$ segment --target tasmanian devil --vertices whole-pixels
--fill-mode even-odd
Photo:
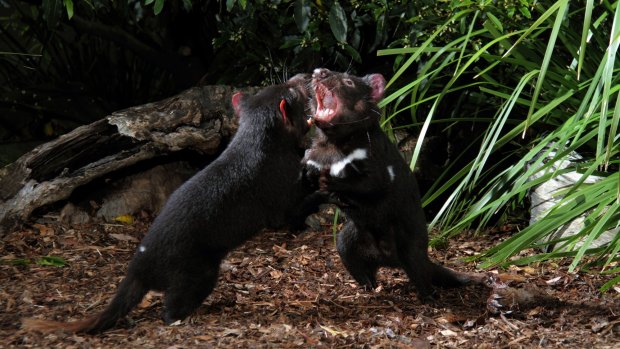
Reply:
[[[318,128],[311,148],[307,150],[303,160],[305,167],[305,178],[334,199],[348,218],[337,238],[337,249],[346,268],[357,282],[366,287],[376,288],[376,272],[379,267],[402,267],[416,288],[419,298],[424,299],[434,295],[432,286],[451,287],[482,281],[482,275],[459,273],[429,261],[428,252],[428,234],[416,179],[395,146],[382,131],[378,121],[380,113],[377,103],[384,96],[385,80],[379,73],[358,77],[325,69],[315,69],[312,75],[311,86],[314,93],[314,110],[313,121]]]
[[[229,145],[219,157],[191,178],[173,193],[152,224],[130,262],[127,273],[110,304],[99,314],[78,322],[67,323],[30,319],[24,320],[23,328],[45,331],[59,329],[75,332],[97,333],[112,327],[135,307],[149,290],[164,291],[163,321],[168,324],[185,318],[193,312],[213,290],[217,280],[220,263],[229,251],[242,243],[264,228],[285,225],[306,193],[301,182],[301,141],[308,128],[305,111],[308,99],[307,79],[299,75],[283,84],[267,87],[252,96],[238,93],[233,96],[232,103],[239,118],[239,128]]]

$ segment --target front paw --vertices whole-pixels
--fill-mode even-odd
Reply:
[[[320,174],[320,172],[314,168],[311,168],[307,167],[302,169],[301,180],[303,186],[312,190],[313,191],[317,190],[319,182]]]

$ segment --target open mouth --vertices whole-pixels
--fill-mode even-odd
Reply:
[[[316,81],[314,89],[316,101],[317,102],[316,109],[314,116],[315,120],[323,122],[328,122],[332,120],[337,113],[338,105],[338,101],[337,97],[333,94],[331,90],[324,85]]]

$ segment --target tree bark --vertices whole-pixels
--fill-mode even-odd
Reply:
[[[116,112],[91,124],[80,127],[52,141],[41,145],[0,170],[0,238],[29,218],[34,210],[68,198],[75,189],[105,175],[155,157],[168,156],[180,150],[190,149],[202,154],[215,154],[227,142],[237,129],[237,121],[230,103],[234,88],[227,86],[204,86],[190,89],[168,99]],[[243,90],[251,92],[255,89],[249,88]]]

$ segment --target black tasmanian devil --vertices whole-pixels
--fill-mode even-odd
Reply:
[[[422,299],[434,296],[432,285],[444,287],[453,287],[484,280],[481,274],[460,273],[434,263],[427,257],[428,235],[424,214],[421,206],[418,186],[413,174],[395,146],[382,131],[378,122],[380,114],[377,104],[384,96],[385,80],[381,74],[373,74],[362,77],[320,69],[314,69],[311,85],[314,92],[314,112],[313,121],[318,128],[311,148],[307,150],[303,160],[306,179],[317,186],[320,192],[326,192],[336,201],[348,218],[337,240],[337,248],[344,265],[357,282],[366,287],[376,287],[376,270],[382,266],[403,268],[416,288],[418,296]]]
[[[141,242],[130,263],[125,277],[109,305],[100,313],[80,321],[68,323],[31,319],[24,319],[23,328],[42,331],[60,330],[93,333],[101,332],[112,327],[134,307],[150,289],[164,291],[163,321],[168,324],[185,318],[195,310],[212,291],[216,283],[221,261],[229,251],[242,243],[264,228],[285,225],[306,193],[300,179],[301,169],[302,139],[308,128],[305,110],[308,102],[307,77],[298,75],[284,84],[267,87],[252,96],[237,93],[231,99],[240,123],[237,133],[223,153],[174,192],[152,224],[146,236]]]

